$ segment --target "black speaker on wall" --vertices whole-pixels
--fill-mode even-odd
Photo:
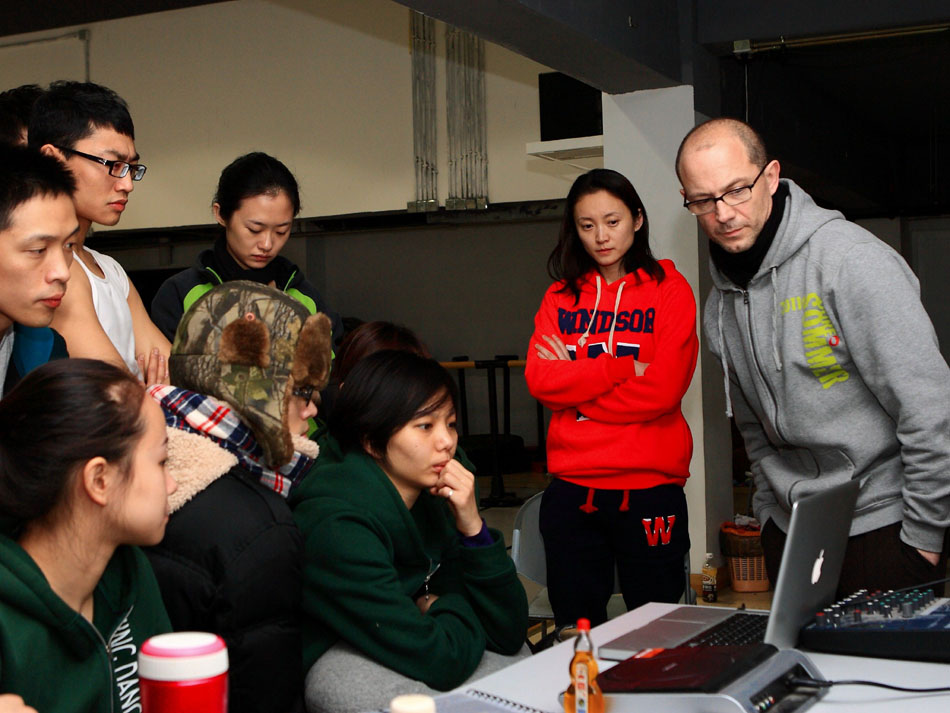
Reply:
[[[540,135],[542,142],[569,138],[600,135],[603,131],[601,91],[567,75],[557,72],[538,74],[539,91]]]

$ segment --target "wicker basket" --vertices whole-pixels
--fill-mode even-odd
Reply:
[[[748,557],[727,557],[729,564],[733,590],[739,592],[763,592],[769,590],[769,581],[766,573],[765,560],[763,555]]]

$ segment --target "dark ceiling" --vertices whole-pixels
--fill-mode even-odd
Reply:
[[[824,202],[844,210],[850,217],[940,214],[950,212],[950,69],[950,30],[918,35],[766,52],[745,57],[726,57],[721,60],[722,113],[747,119],[765,135],[771,153],[786,162],[784,173],[807,185]]]
[[[0,36],[5,36],[95,22],[220,2],[221,0],[119,0],[74,1],[54,0],[10,0],[0,4]]]

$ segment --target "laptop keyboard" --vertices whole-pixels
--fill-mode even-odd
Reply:
[[[758,643],[763,641],[768,621],[768,615],[738,612],[710,628],[705,630],[683,643],[682,646],[707,646],[738,645]]]

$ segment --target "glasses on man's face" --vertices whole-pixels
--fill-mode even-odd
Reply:
[[[118,160],[111,160],[78,151],[74,149],[56,146],[60,150],[75,155],[100,164],[106,166],[109,171],[109,175],[116,178],[124,178],[131,172],[132,181],[141,181],[146,172],[147,167],[139,164],[131,164],[127,162]]]
[[[716,202],[721,201],[730,206],[736,206],[751,200],[753,188],[767,167],[768,162],[760,171],[751,184],[730,190],[717,197],[704,198],[691,201],[684,199],[683,206],[692,214],[697,216],[706,214],[716,211]]]
[[[317,407],[319,403],[319,392],[315,393],[315,388],[311,385],[295,387],[292,390],[292,395],[302,399],[308,403],[312,403]]]

